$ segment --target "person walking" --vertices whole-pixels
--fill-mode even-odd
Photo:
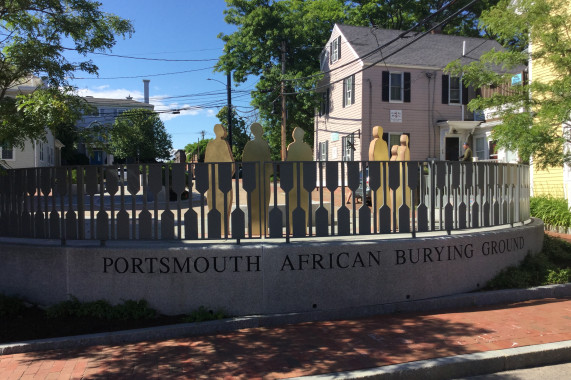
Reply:
[[[463,145],[464,151],[464,155],[460,157],[460,161],[465,161],[472,162],[473,160],[472,151],[470,147],[468,142],[465,142]]]

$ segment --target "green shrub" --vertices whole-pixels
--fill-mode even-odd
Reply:
[[[98,319],[117,320],[129,320],[152,319],[157,315],[156,310],[150,308],[145,300],[134,301],[128,300],[114,306],[104,300],[100,300],[82,303],[76,298],[72,296],[70,300],[64,301],[52,306],[47,309],[47,318],[83,317],[89,317]]]
[[[229,317],[223,310],[217,310],[216,312],[209,310],[203,306],[200,306],[199,308],[183,318],[183,322],[189,323],[215,320],[219,320]]]
[[[567,201],[563,198],[557,198],[549,196],[530,197],[530,210],[531,216],[539,218],[547,225],[559,227],[571,227],[571,212],[568,207]]]
[[[0,318],[16,317],[22,315],[26,307],[24,302],[21,298],[13,296],[7,296],[0,293]]]
[[[541,252],[535,255],[528,254],[518,266],[509,267],[503,270],[495,277],[487,283],[485,289],[495,289],[522,288],[545,285],[566,283],[571,281],[571,244],[559,239],[544,235],[544,244]]]

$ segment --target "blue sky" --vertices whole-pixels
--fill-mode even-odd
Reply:
[[[72,79],[71,84],[77,87],[79,95],[110,98],[124,98],[130,95],[136,100],[143,100],[143,78],[150,79],[150,103],[154,104],[157,111],[180,108],[191,107],[190,111],[181,111],[180,115],[161,113],[161,117],[172,137],[174,149],[180,149],[202,137],[199,131],[206,130],[206,138],[214,137],[213,126],[219,122],[215,115],[226,102],[226,76],[222,73],[213,73],[213,67],[223,50],[223,42],[216,36],[220,33],[231,34],[236,28],[225,23],[223,11],[226,7],[224,0],[201,1],[197,0],[101,0],[103,10],[130,20],[136,31],[130,39],[119,39],[111,54],[144,58],[179,60],[202,60],[195,62],[174,62],[131,59],[93,54],[89,56],[99,68],[99,79]],[[249,81],[237,87],[233,86],[233,104],[243,116],[251,116],[253,110],[250,104],[249,90],[254,89],[255,81]],[[170,75],[152,76],[158,74],[196,70],[196,71]],[[90,76],[80,72],[75,75],[82,78]],[[110,78],[144,76],[139,78],[110,79]]]

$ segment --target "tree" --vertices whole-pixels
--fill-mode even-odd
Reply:
[[[566,0],[520,0],[514,4],[509,0],[501,0],[498,5],[482,13],[481,28],[498,37],[505,47],[504,51],[492,51],[482,56],[481,61],[472,63],[463,67],[456,61],[446,69],[455,75],[462,75],[465,83],[478,87],[489,85],[504,87],[504,91],[500,91],[489,98],[478,97],[468,104],[470,110],[493,108],[502,121],[492,132],[492,138],[497,141],[497,146],[512,150],[517,150],[521,160],[526,161],[533,156],[534,164],[543,169],[550,166],[559,166],[566,162],[571,162],[571,154],[565,150],[565,144],[571,143],[570,131],[561,127],[569,124],[571,105],[571,9]],[[543,66],[550,72],[550,76],[534,77],[531,82],[513,86],[507,86],[515,71],[519,71],[528,64],[530,58],[535,68]]]
[[[271,147],[273,159],[280,160],[281,120],[280,83],[284,80],[287,99],[287,142],[291,142],[291,133],[296,125],[306,131],[307,141],[311,146],[313,138],[313,120],[320,98],[314,91],[320,79],[319,55],[328,39],[335,23],[402,29],[408,28],[445,4],[445,0],[389,0],[381,1],[365,0],[355,1],[333,0],[226,0],[225,21],[229,24],[237,26],[237,31],[231,34],[218,36],[225,42],[224,52],[215,69],[221,72],[232,72],[234,82],[245,82],[251,76],[257,77],[256,91],[252,92],[252,105],[257,108]],[[482,8],[499,0],[486,0],[444,27],[444,33],[474,35],[478,33],[475,23]],[[285,54],[285,74],[282,74],[282,46]],[[441,14],[431,22],[437,22],[445,18],[447,14]]]
[[[145,163],[154,162],[159,159],[166,160],[170,158],[170,151],[172,148],[172,142],[171,137],[166,131],[164,124],[155,112],[147,109],[132,109],[124,112],[118,117],[109,132],[109,147],[112,153],[119,159],[133,158],[137,163]]]
[[[244,148],[246,144],[250,139],[244,119],[237,115],[237,114],[234,108],[232,111],[232,130],[233,136],[232,153],[235,161],[242,161],[242,155]],[[228,131],[227,105],[220,109],[217,116],[224,128]]]
[[[190,143],[186,145],[184,149],[187,155],[191,157],[198,154],[197,161],[200,162],[204,162],[205,153],[207,144],[213,139],[202,139],[195,143]]]
[[[60,122],[69,122],[72,115],[78,116],[78,98],[73,95],[68,83],[68,78],[73,78],[75,72],[80,71],[97,74],[97,67],[89,58],[79,62],[69,61],[63,53],[68,50],[73,50],[83,56],[89,53],[108,50],[116,44],[115,36],[130,36],[133,31],[131,23],[112,14],[105,13],[100,9],[101,3],[90,0],[13,0],[0,3],[0,112],[3,120],[0,126],[0,142],[23,146],[24,141],[29,138],[34,140],[45,136],[44,128],[47,126],[53,129]],[[32,75],[42,78],[43,84],[48,87],[37,94],[21,95],[15,99],[7,97],[10,88],[29,80]]]

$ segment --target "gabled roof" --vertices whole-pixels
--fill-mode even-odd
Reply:
[[[463,65],[479,59],[482,54],[492,49],[503,50],[502,46],[496,41],[482,38],[446,35],[442,34],[428,34],[397,53],[385,59],[388,55],[414,40],[418,35],[414,32],[408,33],[405,37],[398,40],[387,47],[368,56],[367,54],[399,36],[404,31],[336,24],[336,26],[360,58],[368,65],[380,61],[389,65],[431,67],[442,70],[448,63],[460,58]],[[466,55],[462,57],[464,40],[466,44],[465,50]]]
[[[95,106],[105,107],[126,108],[145,108],[154,109],[154,105],[147,103],[137,101],[130,99],[120,99],[100,98],[96,98],[89,96],[85,96],[87,97],[83,97],[90,105]]]

